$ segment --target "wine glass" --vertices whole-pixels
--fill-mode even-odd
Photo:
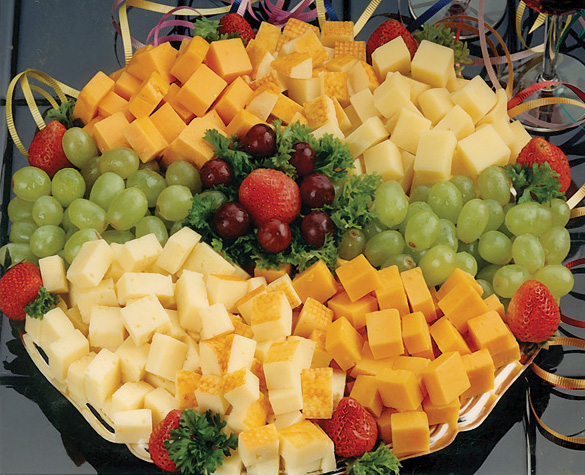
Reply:
[[[568,83],[581,89],[585,89],[585,65],[580,61],[566,54],[559,54],[557,45],[567,21],[567,16],[585,8],[585,0],[525,0],[526,4],[535,11],[546,14],[545,27],[544,53],[541,61],[527,63],[519,72],[515,92],[521,91],[537,83],[545,81],[556,81]],[[526,128],[538,132],[549,132],[557,130],[562,130],[576,126],[584,115],[583,109],[569,104],[551,104],[538,107],[522,113],[518,118]],[[553,85],[542,88],[530,96],[530,100],[543,98],[562,97],[578,99],[575,93],[563,85]]]

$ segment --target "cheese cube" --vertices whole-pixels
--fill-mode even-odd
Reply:
[[[174,381],[178,370],[182,368],[188,348],[186,344],[167,335],[159,333],[154,333],[147,360],[145,369],[149,372],[169,380]]]
[[[450,403],[470,388],[470,383],[459,352],[448,352],[442,354],[429,364],[422,374],[423,380],[429,396],[430,401],[434,404],[442,405]]]
[[[182,269],[200,273],[204,275],[212,274],[233,275],[236,271],[235,267],[216,251],[208,244],[204,242],[199,242],[188,257],[184,264]]]
[[[142,272],[156,262],[162,250],[162,247],[157,237],[151,233],[124,243],[116,254],[116,258],[118,262],[126,272]]]
[[[294,334],[302,337],[309,338],[309,336],[313,330],[318,329],[324,330],[328,324],[333,320],[333,311],[327,307],[311,297],[306,299],[306,300],[300,312],[298,321],[295,326]]]
[[[161,133],[150,117],[146,116],[134,120],[123,132],[124,136],[132,148],[138,155],[142,163],[145,163],[161,156],[164,149],[168,146],[168,142]]]
[[[348,370],[358,362],[361,358],[362,337],[345,317],[340,317],[328,325],[326,329],[326,351],[330,354],[341,369]]]
[[[420,108],[426,118],[430,119],[433,125],[437,124],[455,105],[448,90],[444,88],[432,88],[420,94],[418,98]]]
[[[159,299],[162,305],[167,306],[170,302],[174,300],[174,293],[173,284],[171,276],[165,276],[158,273],[146,273],[126,272],[118,281],[115,286],[118,297],[119,305],[126,305],[128,301],[141,298],[148,295],[154,295]]]
[[[358,60],[351,68],[348,72],[348,79],[350,94],[355,94],[366,88],[370,89],[373,92],[380,85],[380,81],[375,71],[371,65],[365,61]]]
[[[123,131],[130,124],[124,112],[118,111],[110,116],[96,121],[93,126],[92,136],[98,148],[102,154],[107,151],[115,148],[124,147],[129,147],[130,145],[124,136]]]
[[[140,346],[150,341],[153,334],[157,331],[164,331],[170,327],[170,318],[156,297],[151,295],[135,301],[129,304],[121,310],[122,318],[129,334],[136,346]]]
[[[174,396],[168,391],[161,386],[146,394],[144,401],[144,408],[150,410],[152,414],[153,425],[158,425],[166,416],[171,411],[178,408],[177,402]]]
[[[224,79],[205,64],[200,64],[189,78],[183,85],[177,95],[177,100],[188,110],[198,117],[202,117],[228,84]],[[203,83],[207,87],[200,87]],[[249,69],[251,70],[251,63]],[[245,56],[247,60],[247,54]]]
[[[297,103],[302,105],[307,102],[315,99],[321,95],[321,81],[319,77],[308,77],[310,78],[287,79],[288,93],[288,97]]]
[[[279,39],[281,35],[281,29],[280,27],[264,21],[259,24],[260,25],[256,34],[255,40],[268,50],[269,52],[274,53]]]
[[[281,75],[285,78],[285,83],[288,78],[297,79],[307,79],[312,77],[312,59],[311,55],[307,53],[294,52],[280,56],[271,63],[271,67],[277,71]]]
[[[419,141],[416,150],[414,166],[414,180],[419,184],[432,184],[449,179],[451,174],[453,159],[457,144],[457,140],[453,132],[446,130],[434,130],[421,130],[419,137]]]
[[[200,352],[201,369],[203,374],[207,374],[222,375],[226,373],[231,373],[243,368],[249,369],[251,367],[256,348],[256,341],[250,338],[235,334],[229,334],[200,342],[199,348]]]
[[[462,139],[473,133],[475,129],[473,121],[470,115],[466,112],[457,104],[451,108],[441,120],[434,127],[435,130],[449,130],[453,132],[458,140]]]
[[[415,453],[423,453],[428,452],[430,444],[430,437],[428,417],[424,411],[410,411],[408,412],[399,412],[391,414],[391,424],[393,451],[400,456]]]
[[[49,368],[52,374],[58,381],[62,382],[66,380],[67,374],[69,367],[72,363],[89,354],[89,343],[87,339],[79,330],[75,329],[53,342],[49,347],[45,349],[49,360]]]
[[[223,303],[217,303],[200,309],[198,315],[201,322],[201,330],[200,334],[203,341],[226,333],[232,332],[234,328],[229,315]]]
[[[264,426],[244,431],[239,434],[238,441],[238,450],[241,458],[249,473],[260,473],[251,468],[260,464],[276,461],[276,473],[278,472],[279,450],[279,435],[273,423]]]
[[[351,134],[346,137],[347,144],[352,157],[356,158],[361,155],[364,151],[386,139],[389,135],[382,121],[377,115],[366,120],[354,130]]]
[[[144,378],[145,381],[150,384],[157,389],[163,389],[170,394],[174,396],[175,390],[175,386],[174,382],[160,376],[152,374],[153,373],[146,372]],[[150,406],[146,406],[146,397],[145,399],[145,408],[151,408]]]
[[[264,46],[254,38],[249,40],[246,47],[246,51],[249,57],[252,67],[251,77],[255,80],[265,78],[271,74],[274,71],[270,65],[275,58],[271,52]]]
[[[234,372],[229,373],[224,376],[224,398],[235,408],[246,408],[259,398],[259,378],[248,369],[242,368]]]
[[[57,254],[52,256],[49,256],[39,259],[39,266],[43,285],[48,292],[57,293],[67,293],[69,289],[66,274],[65,267],[63,258]]]
[[[193,113],[184,106],[177,97],[179,92],[181,91],[181,87],[176,83],[172,83],[169,87],[168,91],[163,100],[166,103],[171,105],[174,110],[185,123],[189,123],[195,117],[194,113]]]
[[[494,389],[494,363],[489,351],[486,348],[467,355],[463,355],[462,359],[464,367],[470,382],[470,388],[461,395],[461,399],[466,399],[471,397],[478,396]]]
[[[334,47],[336,41],[348,41],[353,40],[354,36],[353,30],[354,26],[353,22],[349,21],[326,21],[321,24],[321,41],[324,46],[329,47]]]
[[[202,375],[193,371],[180,370],[177,373],[175,381],[175,396],[178,403],[178,409],[195,408],[198,404],[195,395],[195,390],[198,385]]]
[[[403,316],[410,312],[407,298],[397,266],[390,266],[379,270],[378,272],[378,276],[380,280],[380,285],[375,291],[375,295],[380,309],[394,308],[398,310],[401,316]]]
[[[92,308],[89,326],[89,341],[92,347],[101,348],[105,348],[114,351],[122,344],[126,337],[126,331],[122,318],[121,309],[118,307],[113,307],[98,305]]]
[[[336,41],[334,45],[334,57],[346,56],[347,55],[352,56],[362,61],[366,61],[366,41],[351,41]]]
[[[383,83],[373,91],[374,104],[379,113],[388,118],[392,117],[404,107],[411,103],[411,82],[405,77],[400,74],[390,73],[386,77]]]
[[[73,260],[67,272],[67,279],[74,284],[80,287],[90,287],[98,285],[103,278],[114,258],[113,252],[104,239],[85,242]]]
[[[136,410],[121,411],[114,414],[113,420],[114,424],[115,440],[116,443],[146,443],[149,439],[153,425],[151,411],[147,409],[134,409]]]
[[[305,467],[312,462],[321,461],[327,454],[333,450],[333,443],[326,433],[317,425],[309,421],[302,421],[279,430],[280,442],[280,452],[283,459],[284,466],[288,473],[301,473],[298,467]]]
[[[201,36],[196,35],[187,42],[185,47],[182,46],[178,55],[170,71],[171,75],[177,78],[183,84],[186,82],[196,69],[204,60],[209,49],[209,43]]]
[[[221,466],[217,467],[213,473],[216,475],[240,475],[242,471],[242,462],[237,450],[230,451],[230,455],[224,458]]]
[[[26,314],[25,323],[25,332],[34,342],[40,346],[40,340],[42,324],[43,320],[39,318],[33,318]]]
[[[302,53],[307,53],[311,56],[313,68],[319,67],[327,58],[327,53],[319,38],[318,33],[316,33],[312,30],[308,30],[298,37],[292,39],[283,45],[279,54],[279,57],[295,52]]]
[[[96,116],[99,103],[112,91],[115,85],[114,81],[101,71],[98,71],[83,88],[80,93],[73,112],[73,117],[81,119],[84,124],[87,124]]]
[[[285,293],[281,291],[277,291],[258,295],[252,301],[252,307],[251,326],[257,341],[261,341],[283,337],[290,335],[292,330],[292,310]]]
[[[328,123],[332,123],[337,124],[337,117],[334,104],[331,98],[323,94],[318,97],[303,104],[303,111],[307,119],[309,126],[316,129]]]
[[[118,301],[112,279],[103,279],[98,285],[92,288],[83,289],[75,299],[78,308],[83,321],[88,324],[89,324],[93,307],[97,305],[114,306],[118,306]],[[72,284],[70,289],[76,291],[80,290],[76,285]]]
[[[384,181],[394,180],[398,181],[403,178],[404,173],[401,153],[397,146],[389,140],[385,140],[363,152],[363,157],[366,173],[370,174],[377,173],[381,176]]]
[[[148,355],[150,348],[150,343],[145,343],[137,347],[131,338],[128,338],[116,349],[115,354],[119,357],[122,377],[122,382],[139,381],[145,376],[145,368]]]
[[[381,397],[377,388],[377,381],[375,376],[360,374],[356,378],[350,393],[350,397],[354,398],[363,406],[371,412],[377,417],[380,417],[383,407]]]
[[[230,429],[238,432],[264,426],[268,420],[268,415],[271,411],[271,407],[268,398],[264,393],[260,392],[257,400],[245,408],[233,408],[227,418],[227,424]]]
[[[195,396],[198,403],[199,410],[203,412],[207,410],[211,410],[219,414],[225,414],[229,406],[229,404],[224,397],[223,388],[223,379],[221,376],[213,375],[203,375],[200,379],[197,387],[195,390]]]
[[[266,121],[272,112],[279,98],[280,94],[278,88],[270,83],[264,84],[266,85],[261,86],[251,94],[246,106],[246,110],[247,110],[262,121]]]
[[[319,260],[301,272],[296,274],[293,280],[293,285],[301,301],[305,302],[310,296],[319,302],[324,303],[337,292],[334,276],[327,266],[322,260]]]
[[[291,387],[267,390],[271,407],[274,414],[277,415],[303,409],[303,403],[300,379],[300,377],[298,382],[295,386]]]
[[[451,48],[434,43],[424,39],[419,45],[411,63],[411,75],[413,79],[426,83],[433,87],[437,87],[441,88],[446,86],[448,79],[454,74],[454,52]]]
[[[402,36],[398,36],[374,50],[371,56],[372,64],[376,73],[379,78],[384,78],[388,72],[399,72],[403,74],[409,73],[411,68],[411,54]]]
[[[488,84],[484,80],[481,76],[477,75],[463,87],[452,94],[452,101],[460,106],[471,116],[472,120],[476,123],[488,114],[492,108],[497,104],[497,96]]]
[[[74,361],[69,365],[66,378],[67,384],[67,394],[77,403],[83,407],[87,402],[84,383],[85,375],[85,371],[90,362],[95,358],[96,354],[91,352],[87,355]]]
[[[219,303],[223,303],[228,311],[234,313],[237,311],[236,303],[248,293],[248,285],[247,281],[241,278],[233,276],[228,276],[216,274],[212,274],[207,277],[207,288],[209,301],[211,305]]]
[[[458,352],[462,355],[470,353],[470,350],[462,335],[457,330],[453,324],[445,317],[440,317],[430,328],[430,332],[432,337],[440,351],[444,353],[454,351]]]
[[[317,139],[321,139],[324,135],[328,134],[342,141],[343,141],[345,137],[339,126],[336,122],[329,122],[321,126],[311,132],[313,136]]]
[[[379,278],[375,269],[367,260],[363,254],[361,254],[336,269],[336,273],[344,289],[347,293],[351,301],[354,302],[365,296],[376,289],[380,284]]]
[[[252,72],[252,65],[243,42],[240,38],[231,38],[212,42],[205,59],[207,65],[224,80],[229,84],[238,77]]]
[[[263,369],[267,387],[269,389],[289,388],[298,384],[301,370],[310,367],[315,346],[315,342],[301,337],[293,337],[281,342],[276,342],[271,344],[264,360]]]
[[[370,348],[375,359],[385,358],[402,354],[404,351],[404,347],[402,339],[401,324],[400,314],[397,309],[386,309],[381,311],[371,312],[366,314],[366,326],[369,344]]]
[[[428,325],[422,312],[414,312],[403,316],[402,319],[402,335],[405,347],[409,354],[414,355],[421,356],[424,354],[431,356],[432,352],[432,344]]]
[[[145,396],[154,389],[151,385],[143,381],[136,382],[126,382],[116,390],[112,396],[111,414],[122,411],[141,409],[143,408]]]
[[[473,178],[486,168],[493,165],[505,166],[508,163],[511,152],[492,125],[488,124],[458,142],[457,147],[457,157],[461,164]]]
[[[394,128],[390,140],[399,147],[413,154],[416,154],[421,133],[422,132],[431,128],[431,121],[423,116],[405,108],[400,111]]]
[[[333,368],[311,368],[301,370],[301,384],[303,403],[303,416],[309,419],[331,419],[333,411]]]
[[[199,316],[199,311],[204,308],[208,307],[209,305],[206,287],[201,273],[184,270],[177,282],[175,288],[175,294],[180,323],[183,328],[199,333],[201,330],[201,320]]]
[[[84,382],[85,394],[88,401],[98,411],[121,385],[121,377],[120,358],[114,353],[106,349],[102,349],[92,360],[87,367],[84,376]]]
[[[156,263],[158,266],[171,274],[176,274],[183,265],[190,254],[201,238],[199,234],[188,227],[184,227],[169,237],[163,249],[158,256]]]
[[[414,268],[400,273],[400,274],[406,294],[413,312],[420,311],[424,314],[428,323],[432,323],[437,317],[435,306],[432,297],[422,274],[422,270],[418,267]]]
[[[452,403],[445,405],[436,405],[432,403],[428,397],[426,397],[422,404],[423,410],[427,415],[429,427],[436,424],[448,424],[452,427],[456,427],[458,420],[461,405],[459,399],[455,399]]]
[[[514,142],[510,145],[511,153],[510,159],[510,163],[515,163],[518,155],[524,146],[530,141],[532,137],[526,130],[521,122],[516,120],[510,123],[510,127],[513,133],[515,138]]]
[[[468,321],[469,333],[469,337],[477,349],[488,349],[492,357],[495,368],[497,368],[519,360],[519,348],[518,343],[509,329],[496,311],[489,311]]]
[[[386,367],[379,372],[376,377],[381,398],[384,406],[393,408],[404,411],[416,410],[420,405],[423,399],[423,395],[421,391],[419,383],[416,376],[412,371],[400,369],[394,369]]]
[[[137,118],[147,117],[154,111],[165,95],[168,91],[169,85],[169,81],[161,76],[158,71],[153,71],[144,81],[139,89],[130,99],[128,105],[129,110],[132,115]]]
[[[75,328],[65,313],[59,307],[55,307],[46,313],[40,322],[40,330],[38,340],[39,346],[44,349],[48,349],[51,344],[69,333],[74,332]]]

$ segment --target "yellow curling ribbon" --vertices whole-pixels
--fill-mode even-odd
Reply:
[[[522,35],[521,28],[522,19],[526,8],[526,5],[524,1],[520,1],[517,8],[516,12],[515,23],[516,33],[522,44],[527,50],[537,52],[543,52],[541,46],[534,48],[530,48],[525,41]],[[531,33],[541,26],[545,20],[545,15],[540,13],[532,26],[529,31]]]
[[[353,29],[354,39],[358,35],[365,25],[369,20],[374,12],[381,2],[381,0],[371,0],[369,4],[363,12],[357,21],[354,25],[354,31]]]
[[[79,91],[70,87],[63,83],[40,71],[32,69],[27,69],[14,77],[10,83],[7,91],[6,104],[6,114],[7,126],[12,139],[17,148],[24,156],[28,158],[28,152],[26,147],[22,143],[15,127],[13,111],[14,97],[14,92],[19,83],[34,121],[39,129],[43,129],[46,125],[35,99],[34,92],[38,93],[46,99],[54,109],[58,109],[59,105],[51,93],[41,87],[30,84],[29,79],[33,79],[51,88],[56,94],[61,104],[68,101],[67,96],[77,98]]]
[[[319,26],[322,30],[324,24],[326,20],[326,14],[324,0],[316,0],[317,18],[318,18]]]

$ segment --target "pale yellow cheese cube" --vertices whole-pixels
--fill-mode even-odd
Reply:
[[[300,376],[299,374],[298,382],[292,387],[273,389],[268,390],[268,397],[274,414],[277,415],[303,409],[303,402],[300,381]]]
[[[201,330],[201,321],[198,314],[200,310],[209,306],[207,292],[202,273],[188,270],[184,270],[177,282],[175,288],[175,294],[180,323],[183,328],[199,333]]]
[[[410,189],[414,173],[414,169],[415,155],[405,150],[401,150],[401,157],[404,174],[403,178],[399,182],[402,187],[407,194]]]
[[[52,374],[58,381],[62,382],[66,380],[67,374],[69,367],[73,362],[82,358],[89,354],[89,343],[87,339],[79,330],[76,329],[66,334],[52,343],[45,350],[49,360],[49,368]]]
[[[150,410],[152,414],[153,425],[155,426],[163,420],[170,411],[178,408],[178,404],[174,396],[169,391],[162,387],[159,387],[145,395],[144,402],[144,408]]]
[[[383,123],[379,117],[375,116],[368,119],[356,128],[351,134],[346,137],[347,144],[352,157],[356,158],[369,148],[386,139],[389,135]]]
[[[404,149],[411,153],[416,154],[420,135],[420,133],[431,128],[431,121],[419,114],[417,114],[408,109],[402,109],[399,114],[394,128],[390,138],[391,141],[400,148]]]
[[[474,123],[470,115],[459,105],[455,105],[434,127],[435,130],[449,130],[453,132],[458,140],[460,140],[466,137],[475,131]]]
[[[46,350],[51,344],[69,333],[73,332],[75,329],[73,325],[61,308],[55,307],[46,313],[41,321],[39,341],[38,342],[40,347]]]
[[[390,136],[393,132],[399,117],[402,110],[407,109],[413,113],[422,117],[424,117],[418,108],[414,104],[414,103],[408,100],[401,108],[401,109],[396,112],[390,117],[384,121],[384,125],[386,129],[389,132]]]
[[[398,36],[385,44],[375,49],[372,54],[372,65],[379,79],[384,78],[388,72],[399,72],[406,75],[410,70],[411,66],[411,55],[409,50],[401,36]]]
[[[278,100],[280,93],[271,89],[264,89],[251,97],[245,108],[249,112],[260,119],[260,121],[266,121],[274,108]]]
[[[204,242],[199,242],[194,248],[188,257],[181,270],[187,270],[200,273],[206,275],[213,273],[227,275],[233,275],[235,271],[235,267],[216,251],[208,244]]]
[[[56,293],[59,294],[68,292],[69,288],[65,268],[65,264],[63,258],[57,254],[52,256],[49,256],[39,259],[39,266],[43,285],[48,292]]]
[[[451,96],[447,89],[443,88],[432,88],[420,94],[418,98],[420,108],[423,114],[426,118],[430,119],[433,125],[438,123],[454,106]]]
[[[374,104],[379,113],[385,117],[390,118],[411,102],[411,84],[405,77],[400,74],[388,74],[385,81],[373,92]]]
[[[350,105],[343,109],[349,120],[351,125],[345,130],[342,131],[346,136],[350,134],[362,123],[357,114],[354,107],[350,103]]]
[[[488,124],[458,142],[457,149],[457,156],[461,163],[472,177],[479,175],[485,168],[494,165],[504,166],[508,163],[511,152],[494,128]]]
[[[157,261],[162,251],[162,246],[155,235],[151,233],[124,243],[122,248],[117,252],[117,259],[122,268],[127,272],[141,272],[148,268]]]
[[[518,155],[522,149],[532,138],[521,122],[516,120],[511,122],[510,125],[511,129],[514,134],[515,138],[514,142],[511,144],[510,148],[511,150],[510,163],[515,163]]]
[[[417,176],[425,177],[425,180],[430,180],[427,184],[431,184],[441,181],[448,180],[450,177],[454,153],[457,145],[457,141],[455,136],[452,131],[434,130],[427,130],[421,132],[415,158],[414,167],[415,181]]]
[[[82,406],[86,404],[87,400],[85,394],[85,387],[84,383],[85,377],[85,372],[89,364],[96,355],[93,351],[87,355],[74,361],[69,365],[66,378],[67,384],[67,394],[75,401]]]
[[[327,452],[332,450],[333,445],[332,441],[326,433],[316,424],[310,421],[302,421],[279,430],[280,440],[280,453],[288,470],[323,458]]]
[[[269,422],[274,424],[278,431],[304,420],[303,415],[300,410],[296,410],[290,412],[276,415],[272,414]]]
[[[97,286],[85,289],[76,297],[76,304],[79,309],[82,319],[85,323],[89,323],[91,316],[92,309],[97,305],[117,306],[118,302],[113,279],[103,279]],[[71,288],[78,288],[73,283]]]
[[[277,71],[281,75],[285,78],[292,78],[299,79],[312,77],[312,70],[313,64],[311,55],[307,53],[292,52],[292,53],[283,55],[278,57],[271,63],[271,67]]]
[[[278,458],[277,459],[269,460],[265,462],[261,462],[253,465],[246,466],[246,473],[258,475],[274,475],[279,473],[280,469],[280,462]]]
[[[507,93],[505,89],[497,89],[495,92],[496,102],[495,104],[488,114],[484,115],[477,123],[477,127],[486,123],[492,123],[500,121],[508,121],[509,123],[510,118],[508,114],[507,103],[508,105],[508,98]]]
[[[125,326],[130,336],[136,345],[139,346],[150,341],[151,337],[155,332],[168,330],[170,326],[170,318],[156,297],[151,295],[135,301],[129,304],[121,310],[122,317]]]
[[[111,411],[112,415],[121,411],[130,411],[136,409],[142,409],[144,406],[144,397],[150,392],[155,390],[151,385],[144,381],[129,381],[118,388],[114,394],[112,394],[112,404]]]
[[[92,347],[97,348],[106,348],[114,352],[124,341],[127,334],[122,318],[121,309],[116,307],[97,305],[92,310],[89,325],[89,341]]]
[[[218,303],[223,303],[228,311],[234,313],[237,311],[236,302],[246,295],[248,292],[248,283],[246,280],[239,277],[216,274],[209,274],[206,281],[209,303],[212,305]]]
[[[246,408],[259,398],[259,378],[248,369],[242,368],[234,372],[228,373],[224,376],[224,398],[235,408]]]
[[[452,94],[452,99],[454,103],[460,105],[471,117],[475,124],[481,119],[496,105],[497,101],[496,95],[490,86],[486,83],[482,77],[478,75],[471,80],[463,87]]]
[[[419,104],[418,99],[422,93],[431,88],[431,86],[423,82],[415,80],[409,76],[404,76],[409,83],[411,87],[410,88],[411,100],[417,107]]]
[[[115,286],[119,304],[126,305],[128,301],[141,298],[148,295],[155,295],[159,300],[163,306],[167,307],[170,302],[174,301],[174,293],[172,277],[168,274],[167,276],[156,273],[148,273],[126,272],[118,281]]]
[[[370,174],[377,173],[381,176],[384,181],[393,180],[399,181],[403,178],[404,174],[402,159],[399,148],[390,140],[385,140],[370,148],[364,152],[363,157],[366,173]]]
[[[195,396],[198,402],[199,411],[211,410],[219,414],[225,414],[229,407],[229,402],[225,399],[223,391],[223,380],[222,376],[208,374],[202,376],[195,391]]]
[[[238,450],[241,458],[248,471],[250,471],[250,466],[273,460],[279,460],[279,434],[273,424],[269,424],[262,427],[244,431],[238,435]]]
[[[176,373],[182,368],[188,348],[187,344],[169,336],[161,333],[154,333],[151,344],[145,367],[146,371],[153,374],[164,378],[171,381],[175,381]]]
[[[301,53],[307,53],[311,56],[313,69],[321,66],[328,56],[324,47],[316,33],[312,30],[307,30],[305,33],[289,41],[283,45],[279,53],[279,57],[285,55],[296,52]]]
[[[267,76],[272,69],[270,65],[275,58],[264,46],[255,39],[252,39],[248,41],[246,48],[252,67],[252,72],[251,74],[253,79],[258,79]]]
[[[92,360],[85,370],[84,381],[85,394],[88,401],[94,408],[99,410],[121,385],[121,371],[120,358],[114,353],[104,348]]]
[[[188,227],[184,227],[169,237],[156,262],[157,265],[171,274],[176,274],[184,264],[187,258],[194,248],[200,242],[201,235]]]
[[[308,78],[294,78],[287,80],[288,92],[288,97],[301,105],[307,102],[315,99],[321,95],[321,81],[319,77],[310,77]]]
[[[98,285],[103,278],[114,258],[114,254],[112,250],[105,240],[100,239],[86,242],[82,245],[78,253],[73,260],[66,274],[69,281],[81,287],[90,287]]]
[[[144,378],[144,380],[150,384],[157,389],[162,388],[170,394],[175,396],[176,387],[174,382],[160,376],[156,375],[152,373],[146,372]],[[146,397],[145,399],[145,405],[146,403]]]
[[[368,119],[372,117],[379,117],[380,113],[374,104],[374,96],[369,89],[366,88],[354,94],[350,98],[350,102],[362,123]]]
[[[348,81],[350,90],[350,94],[355,94],[366,88],[370,89],[372,91],[379,87],[380,81],[373,68],[369,63],[368,63],[359,59],[351,68],[348,73]]]
[[[284,292],[278,291],[258,295],[252,301],[252,314],[250,323],[256,340],[262,341],[287,336],[291,334],[292,326],[292,309]]]
[[[134,409],[136,410],[121,411],[114,414],[113,420],[114,424],[115,440],[116,443],[144,443],[148,442],[153,426],[151,411],[147,409]]]
[[[413,79],[426,83],[433,87],[445,87],[449,78],[453,75],[454,69],[454,52],[451,48],[431,42],[427,40],[423,40],[419,45],[415,54],[411,62],[411,75]]]
[[[201,361],[200,357],[199,346],[191,337],[187,337],[186,341],[188,348],[184,363],[181,369],[184,371],[195,371],[201,369]]]
[[[328,122],[315,129],[311,132],[313,136],[317,139],[321,139],[324,135],[329,134],[342,141],[346,138],[345,137],[337,122]]]
[[[230,455],[224,458],[221,466],[217,467],[213,473],[216,475],[240,475],[242,472],[242,462],[237,450],[230,451]]]
[[[74,307],[64,310],[66,314],[70,320],[73,324],[75,328],[79,330],[87,337],[89,333],[89,324],[84,322],[78,307]]]
[[[150,343],[145,343],[139,346],[137,346],[131,338],[127,338],[117,349],[115,352],[120,359],[120,363],[122,378],[122,382],[134,382],[139,381],[144,377],[147,358],[150,350]]]
[[[224,303],[217,303],[199,310],[199,318],[201,322],[201,333],[200,331],[201,340],[205,340],[234,331],[234,326],[226,309]]]
[[[337,407],[338,404],[345,394],[346,383],[347,375],[346,371],[339,369],[334,369],[332,379],[332,389],[333,407]]]
[[[25,323],[25,332],[31,337],[34,342],[40,346],[40,340],[42,324],[43,320],[39,318],[33,318],[26,314]]]
[[[299,384],[301,370],[306,369],[310,367],[315,347],[315,342],[306,338],[300,337],[291,337],[284,341],[272,343],[265,357],[263,366],[267,389],[276,389],[292,387]]]
[[[186,331],[182,327],[180,323],[178,312],[177,310],[169,309],[165,309],[165,311],[169,317],[170,324],[168,329],[162,329],[161,333],[164,333],[178,340],[186,342],[190,338]]]
[[[490,124],[496,131],[505,144],[506,144],[510,149],[515,141],[515,137],[514,133],[511,128],[509,119],[504,119],[500,120],[495,120]],[[475,129],[477,130],[487,125],[487,123],[480,125]]]

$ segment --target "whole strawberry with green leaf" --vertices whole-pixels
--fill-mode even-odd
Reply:
[[[571,184],[571,174],[570,165],[566,156],[562,150],[542,137],[534,137],[522,148],[516,160],[516,164],[532,166],[534,164],[541,164],[548,163],[551,169],[558,174],[559,188],[560,192],[565,193]]]
[[[31,143],[28,150],[28,158],[29,164],[43,170],[52,178],[57,171],[63,168],[72,166],[67,158],[63,149],[62,142],[63,136],[67,130],[65,126],[56,120],[52,120],[41,130],[36,134]]]

